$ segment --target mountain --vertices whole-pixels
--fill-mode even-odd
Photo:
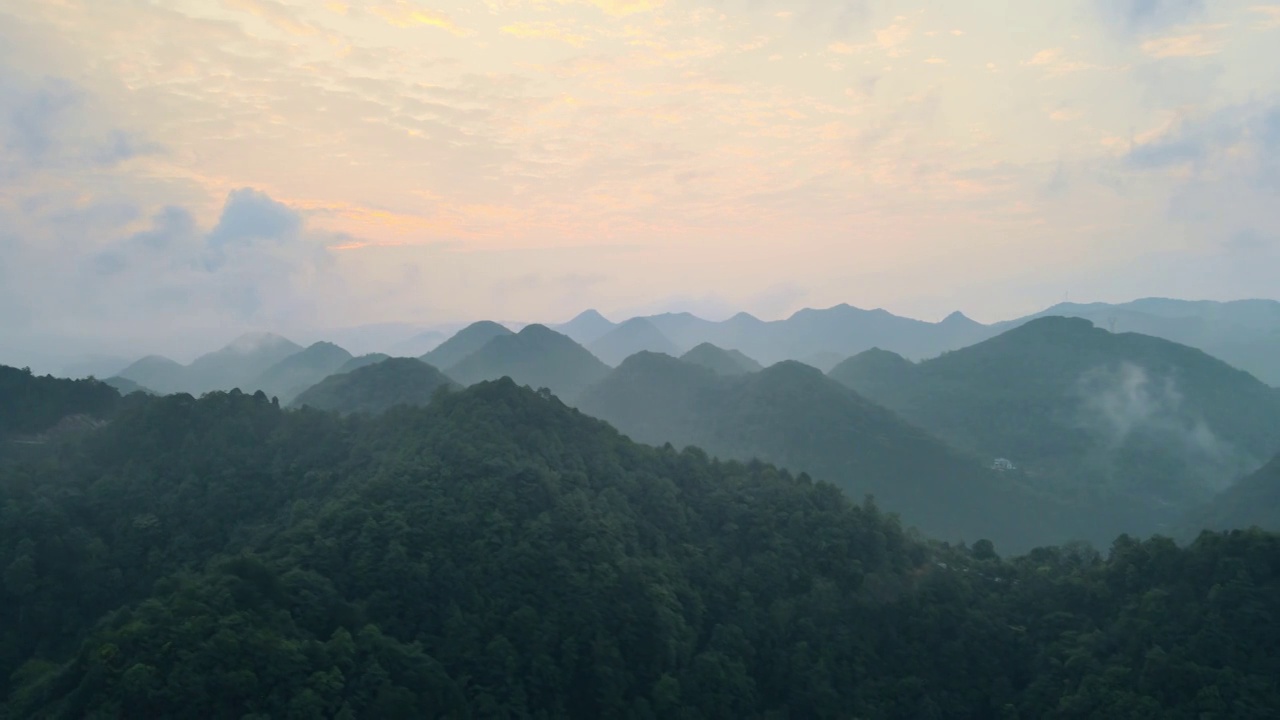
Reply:
[[[278,335],[270,333],[246,333],[219,350],[199,357],[184,369],[182,376],[183,391],[193,394],[198,394],[212,390],[247,389],[267,370],[284,359],[304,349],[300,346]]]
[[[582,345],[587,346],[605,335],[616,327],[615,323],[610,321],[593,308],[581,313],[568,322],[549,326],[554,330],[567,336]]]
[[[379,414],[396,405],[420,406],[428,404],[440,388],[456,385],[434,367],[414,358],[390,358],[377,363],[360,367],[345,373],[332,375],[298,395],[292,404],[296,407],[308,407],[347,414],[354,413]]]
[[[391,352],[398,356],[413,357],[422,356],[440,346],[449,337],[444,333],[438,330],[426,330],[415,335],[390,347]]]
[[[1203,507],[1196,510],[1183,525],[1185,536],[1193,538],[1202,530],[1232,530],[1256,527],[1270,531],[1280,531],[1280,455],[1276,455],[1271,461],[1255,472],[1235,482]]]
[[[60,377],[75,378],[95,377],[100,379],[117,375],[121,369],[130,365],[130,358],[113,355],[90,354],[90,355],[80,357],[61,366],[55,374]]]
[[[879,504],[900,513],[906,522],[935,537],[974,540],[986,536],[1005,548],[1024,549],[1034,545],[1082,537],[1099,538],[1092,525],[1096,518],[1084,518],[1071,507],[1048,502],[956,451],[810,367],[788,360],[757,373],[732,377],[717,376],[712,370],[658,354],[643,353],[633,356],[579,399],[580,410],[610,422],[634,440],[651,444],[696,445],[717,456],[745,460],[756,458],[813,474],[816,478],[836,484],[855,498],[872,493]]]
[[[682,361],[707,368],[720,375],[732,376],[757,372],[763,369],[759,363],[742,353],[736,350],[720,348],[710,343],[702,343],[680,357]]]
[[[433,350],[421,356],[421,360],[437,368],[450,368],[481,348],[495,337],[510,335],[514,334],[503,325],[490,321],[480,321],[465,327]]]
[[[1116,509],[1127,516],[1124,528],[1136,533],[1167,530],[1179,515],[1206,501],[1228,481],[1253,469],[1280,448],[1280,394],[1247,373],[1195,349],[1157,338],[1131,333],[1113,334],[1079,318],[1048,317],[1034,320],[987,341],[916,364],[878,349],[853,357],[831,371],[830,376],[951,443],[986,458],[1007,458],[1030,484],[1054,496]]]
[[[519,333],[495,336],[481,348],[447,370],[448,375],[464,385],[469,385],[506,376],[511,378],[518,384],[539,388],[546,387],[566,401],[571,401],[585,388],[608,374],[610,368],[573,340],[544,326],[535,324],[524,327]]]
[[[571,718],[1152,718],[1267,717],[1280,701],[1280,536],[1258,532],[1209,533],[1183,548],[1166,539],[1116,538],[1105,554],[1079,545],[1037,548],[1025,557],[1001,558],[985,540],[958,547],[919,538],[873,502],[854,503],[830,485],[759,462],[717,462],[700,451],[637,446],[608,425],[506,380],[442,395],[427,408],[400,407],[375,418],[281,409],[263,395],[228,392],[148,398],[88,435],[66,456],[22,468],[0,483],[0,643],[0,712],[7,718],[311,718],[558,717]]]
[[[767,364],[788,360],[799,360],[816,366],[829,367],[839,360],[872,347],[883,347],[913,358],[929,357],[983,340],[996,333],[991,328],[971,320],[960,313],[954,313],[938,324],[896,316],[882,309],[865,310],[843,304],[825,309],[804,309],[783,320],[764,321],[744,312],[721,322],[708,321],[686,313],[670,313],[646,318],[679,348],[692,348],[705,342],[722,347],[733,347]]]
[[[343,348],[328,342],[320,341],[274,364],[242,390],[251,391],[260,389],[269,395],[277,396],[279,401],[286,404],[303,391],[337,371],[352,359],[352,355]]]
[[[648,320],[643,318],[634,318],[619,325],[589,345],[590,352],[610,366],[616,366],[628,357],[642,351],[659,352],[678,357],[680,350]]]
[[[1200,349],[1252,374],[1272,386],[1280,386],[1280,301],[1254,299],[1225,302],[1180,300],[1161,298],[1145,298],[1121,304],[1094,303],[1084,304],[1062,303],[1028,317],[997,324],[994,328],[1001,331],[1040,317],[1065,316],[1086,318],[1100,327],[1112,328],[1117,332],[1133,332],[1162,338]]]
[[[380,363],[390,358],[390,356],[382,353],[372,353],[364,355],[353,357],[332,373],[339,374],[350,372],[359,368],[375,364]]]
[[[184,391],[184,377],[185,367],[177,362],[162,356],[152,355],[141,358],[119,372],[117,376],[164,394]]]
[[[261,375],[274,365],[304,349],[281,336],[268,333],[251,333],[243,335],[220,350],[199,357],[189,365],[185,366],[162,356],[147,356],[135,362],[119,372],[118,376],[160,393],[186,393],[197,395],[213,390],[226,390],[254,385]]]
[[[107,378],[101,381],[117,390],[120,395],[128,395],[134,392],[141,392],[149,394],[155,394],[153,391],[132,381],[122,377],[116,376]]]

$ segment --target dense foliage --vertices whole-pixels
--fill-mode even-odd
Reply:
[[[1144,335],[1110,333],[1081,319],[1050,317],[1031,322],[988,341],[915,364],[881,351],[863,353],[832,369],[831,376],[954,445],[990,458],[1012,459],[1024,480],[1059,498],[1119,513],[1120,524],[1107,526],[1108,532],[1171,532],[1184,512],[1206,501],[1229,482],[1254,469],[1280,449],[1280,394],[1250,375],[1194,349]]]
[[[380,362],[359,367],[349,372],[332,375],[300,394],[293,403],[299,407],[305,406],[342,413],[358,413],[379,414],[396,405],[408,405],[419,406],[428,404],[439,389],[457,385],[434,367],[414,358],[389,358]]]
[[[1264,718],[1280,706],[1280,625],[1280,538],[1255,531],[1205,535],[1184,550],[1165,540],[1118,539],[1105,559],[1084,545],[1041,549],[1004,561],[985,540],[967,548],[925,543],[869,502],[854,505],[836,488],[759,463],[713,462],[700,451],[642,447],[555,399],[504,380],[442,395],[427,408],[396,407],[377,418],[282,410],[261,392],[145,398],[73,449],[0,474],[0,691],[7,699],[0,717],[409,718],[435,717],[802,718]]]
[[[109,416],[115,411],[121,398],[118,391],[105,383],[92,379],[72,380],[47,376],[35,376],[27,369],[21,369],[0,365],[0,443],[15,435],[35,435],[45,432],[69,415],[84,414],[100,417]]]

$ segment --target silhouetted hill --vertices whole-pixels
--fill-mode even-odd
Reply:
[[[260,389],[269,395],[278,397],[279,402],[287,404],[300,393],[323,379],[336,372],[352,359],[352,355],[344,349],[331,343],[321,341],[273,365],[242,390],[250,392]]]
[[[612,322],[593,309],[581,313],[568,322],[550,326],[554,330],[563,334],[583,345],[587,346],[607,334],[617,326]]]
[[[486,380],[510,377],[518,384],[539,388],[546,387],[566,401],[571,401],[586,387],[607,375],[610,368],[587,350],[568,337],[541,325],[534,324],[525,327],[519,333],[495,336],[483,347],[457,364],[448,369],[448,375],[464,385],[470,385]]]
[[[649,320],[642,318],[634,318],[619,325],[592,343],[588,348],[592,354],[611,366],[616,366],[628,357],[640,351],[658,352],[677,357],[680,353],[676,345],[659,331]]]
[[[1083,319],[1052,317],[1032,321],[985,342],[913,365],[879,352],[853,357],[830,372],[832,377],[952,443],[988,458],[1009,458],[1031,484],[1062,498],[1124,510],[1130,516],[1125,529],[1137,533],[1168,529],[1177,516],[1211,497],[1228,480],[1251,470],[1280,448],[1280,396],[1254,377],[1196,349],[1138,334],[1112,334]]]
[[[481,348],[495,337],[514,334],[503,325],[490,321],[480,321],[465,327],[432,351],[421,356],[421,360],[437,368],[450,368]]]
[[[390,358],[377,363],[360,367],[345,373],[330,376],[300,394],[292,404],[297,407],[308,407],[347,414],[354,413],[379,414],[396,405],[422,406],[429,403],[440,388],[457,385],[437,369],[415,358]]]
[[[988,537],[1009,549],[1024,549],[1036,544],[1095,535],[1090,523],[1070,509],[1042,499],[957,452],[892,413],[834,382],[814,368],[790,360],[757,373],[738,377],[717,376],[712,370],[658,354],[642,353],[632,357],[581,397],[578,407],[617,426],[635,440],[652,444],[696,445],[718,456],[739,459],[761,458],[833,483],[855,497],[873,494],[881,504],[930,535],[951,539]]]
[[[117,376],[164,394],[176,392],[184,392],[183,381],[184,366],[166,357],[154,355],[141,358],[119,372]]]
[[[379,363],[392,357],[382,353],[372,353],[364,355],[353,357],[336,370],[333,374],[340,374],[349,372],[362,367]]]
[[[722,349],[710,343],[703,343],[692,349],[680,357],[682,361],[707,368],[719,375],[731,376],[757,372],[763,369],[759,363],[739,351],[730,349]]]

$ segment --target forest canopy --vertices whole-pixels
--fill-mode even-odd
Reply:
[[[551,396],[501,380],[438,395],[428,407],[399,406],[376,418],[284,409],[260,392],[140,397],[108,424],[57,452],[9,463],[0,472],[0,687],[6,699],[3,717],[321,717],[920,718],[1063,717],[1263,718],[1280,706],[1280,627],[1280,538],[1256,530],[1205,534],[1185,548],[1165,539],[1118,538],[1105,554],[1083,545],[1043,548],[1009,559],[988,541],[951,545],[925,540],[869,499],[853,502],[833,486],[759,462],[719,462],[699,450],[641,446]]]

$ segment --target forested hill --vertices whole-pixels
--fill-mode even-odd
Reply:
[[[723,458],[767,460],[835,484],[855,498],[870,494],[925,533],[945,540],[991,538],[1003,549],[1026,550],[1036,545],[1079,539],[1109,540],[1117,522],[1105,512],[1087,513],[1076,507],[1047,500],[942,443],[924,431],[803,364],[785,361],[758,373],[729,377],[719,376],[710,369],[654,352],[634,355],[579,400],[578,406],[585,412],[608,421],[637,441],[655,444],[694,445]],[[1108,528],[1107,536],[1098,536],[1097,528]]]
[[[35,376],[28,370],[0,365],[0,443],[11,437],[21,435],[37,435],[47,431],[68,416],[83,414],[103,420],[114,413],[121,399],[120,394],[115,388],[94,379],[73,380],[44,376]]]
[[[1201,528],[1220,529],[1245,528],[1255,526],[1271,531],[1280,531],[1280,454],[1255,472],[1239,480],[1208,503],[1205,507],[1197,509],[1183,524],[1185,535],[1192,535]]]
[[[831,371],[832,377],[954,445],[990,459],[1008,458],[1026,481],[1061,498],[1124,512],[1125,528],[1134,533],[1173,532],[1177,519],[1280,451],[1280,392],[1199,350],[1154,337],[1128,333],[1113,334],[1079,318],[1052,317],[1035,320],[982,343],[915,364],[879,350],[853,357]]]
[[[757,463],[712,462],[701,451],[643,447],[557,400],[502,380],[442,394],[426,408],[398,407],[377,418],[282,410],[259,392],[144,398],[70,451],[0,475],[0,682],[5,718],[313,718],[932,718],[1055,717],[1264,718],[1280,703],[1280,539],[1261,533],[1206,534],[1185,550],[1167,541],[1118,539],[1105,560],[1085,547],[1041,548],[1024,557],[1002,561],[985,541],[968,549],[925,543],[871,504],[853,504],[834,487]]]
[[[317,409],[347,413],[379,414],[396,405],[427,405],[439,388],[457,385],[437,369],[416,358],[389,358],[375,363],[358,367],[348,372],[331,375],[300,394],[293,404],[298,407],[309,406]]]

